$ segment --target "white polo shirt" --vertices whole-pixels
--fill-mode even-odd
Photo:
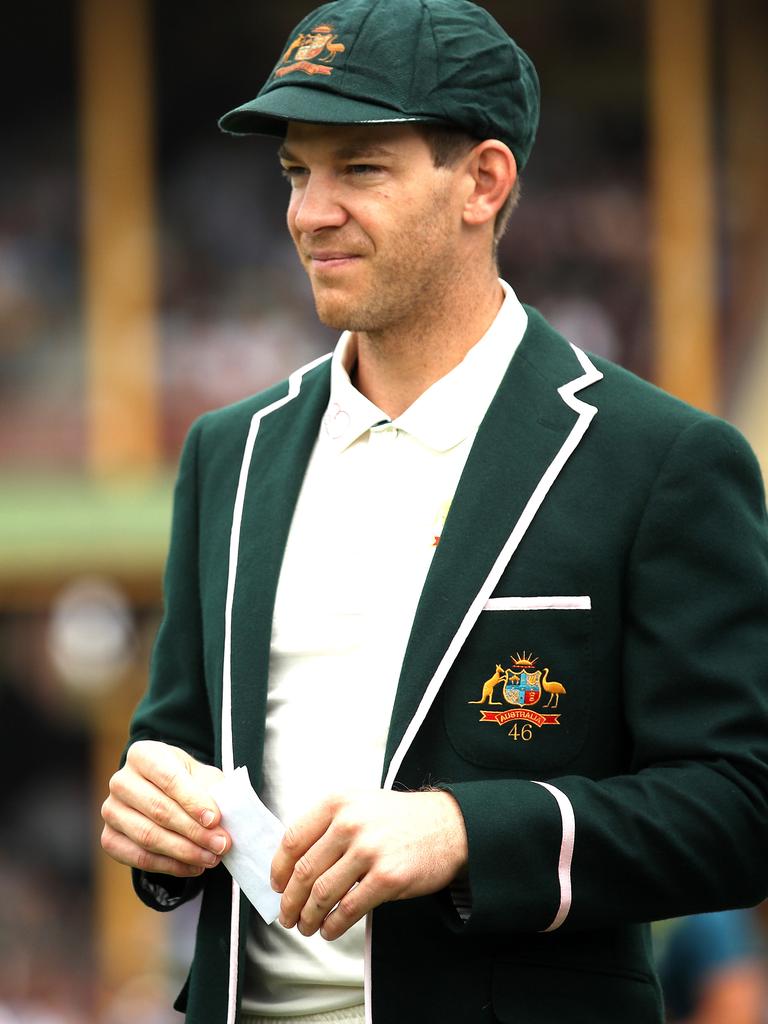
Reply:
[[[386,738],[402,661],[417,603],[457,485],[478,428],[525,331],[528,317],[508,284],[501,282],[506,296],[492,325],[455,368],[428,389],[393,422],[352,385],[349,373],[356,360],[355,335],[343,334],[332,356],[330,399],[295,509],[279,580],[273,624],[265,738],[262,798],[287,825],[332,792],[380,787]],[[250,1014],[269,1016],[330,1011],[362,1003],[364,928],[362,921],[334,943],[255,920],[249,935],[243,1009]]]

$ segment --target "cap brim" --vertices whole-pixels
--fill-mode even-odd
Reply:
[[[217,123],[223,131],[233,134],[258,134],[284,136],[287,121],[342,125],[411,122],[442,122],[441,118],[427,115],[405,114],[384,106],[348,98],[323,89],[293,85],[283,85],[248,102],[223,115]]]

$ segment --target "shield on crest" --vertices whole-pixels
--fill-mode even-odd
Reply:
[[[319,57],[328,44],[333,38],[333,32],[325,33],[315,32],[317,33],[308,34],[303,37],[301,46],[297,49],[295,57],[299,60],[311,60]]]
[[[508,704],[518,707],[527,707],[535,704],[541,699],[541,671],[532,672],[524,670],[509,672],[503,688],[503,695]]]

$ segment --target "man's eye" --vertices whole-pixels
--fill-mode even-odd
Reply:
[[[354,176],[360,176],[373,173],[380,171],[380,167],[368,164],[354,164],[348,166],[348,172]]]
[[[307,173],[304,167],[297,165],[282,165],[281,172],[283,177],[290,182],[294,183],[304,175]]]

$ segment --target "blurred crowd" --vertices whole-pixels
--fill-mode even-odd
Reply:
[[[164,450],[168,461],[174,461],[185,432],[195,415],[262,389],[333,345],[336,336],[316,322],[310,294],[281,220],[287,189],[279,174],[273,143],[247,144],[238,151],[214,137],[189,148],[160,178],[158,193],[160,280],[158,369]],[[37,158],[33,147],[18,146],[9,172],[14,180],[14,203],[0,201],[0,465],[4,468],[81,468],[84,458],[84,361],[76,165]],[[551,189],[524,182],[524,198],[500,247],[501,269],[521,299],[539,307],[572,340],[643,373],[649,360],[648,223],[642,180],[627,177]]]

